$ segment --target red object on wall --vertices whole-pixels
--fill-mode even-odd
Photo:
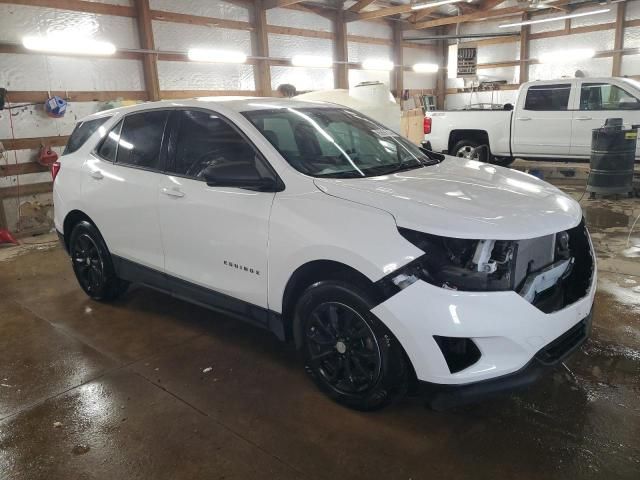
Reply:
[[[44,166],[49,167],[58,160],[58,154],[50,148],[52,147],[43,145],[40,150],[38,157],[38,163]]]
[[[0,244],[5,243],[10,243],[18,245],[18,242],[8,230],[4,229],[0,229]]]

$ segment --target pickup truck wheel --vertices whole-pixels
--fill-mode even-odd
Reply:
[[[454,146],[452,150],[452,155],[462,158],[484,162],[488,162],[490,157],[486,148],[477,148],[480,144],[472,140],[459,140]]]
[[[376,305],[365,292],[346,283],[337,281],[323,281],[310,286],[300,298],[296,310],[296,321],[300,321],[306,370],[321,390],[336,402],[361,411],[368,411],[382,408],[399,398],[408,390],[410,371],[402,347],[392,334],[369,310]]]
[[[112,300],[123,294],[129,284],[116,276],[112,261],[111,256],[102,237],[96,227],[87,221],[82,221],[73,228],[69,242],[69,248],[73,269],[79,284],[88,296],[95,300],[102,301]]]

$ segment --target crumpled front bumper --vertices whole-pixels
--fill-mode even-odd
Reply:
[[[447,385],[462,385],[489,380],[515,373],[527,366],[539,352],[589,316],[594,300],[597,279],[595,271],[590,286],[584,297],[560,310],[546,314],[513,291],[495,292],[462,292],[440,288],[419,280],[372,309],[373,313],[389,328],[403,346],[413,366],[419,381]],[[480,350],[481,356],[476,363],[456,373],[451,373],[442,353],[433,335],[470,338]]]

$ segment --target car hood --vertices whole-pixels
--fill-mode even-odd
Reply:
[[[569,229],[577,225],[583,216],[580,205],[555,187],[526,173],[479,162],[448,156],[439,164],[389,175],[368,178],[338,179],[315,178],[315,183],[318,188],[329,195],[385,210],[394,216],[398,226],[438,235],[458,238],[512,240],[533,238]]]

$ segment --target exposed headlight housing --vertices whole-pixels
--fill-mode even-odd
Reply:
[[[473,291],[501,291],[513,289],[514,269],[514,257],[518,243],[511,241],[481,240],[462,239],[442,237],[399,227],[399,234],[426,253],[390,276],[390,280],[396,287],[403,289],[420,279],[439,287],[456,290]]]

